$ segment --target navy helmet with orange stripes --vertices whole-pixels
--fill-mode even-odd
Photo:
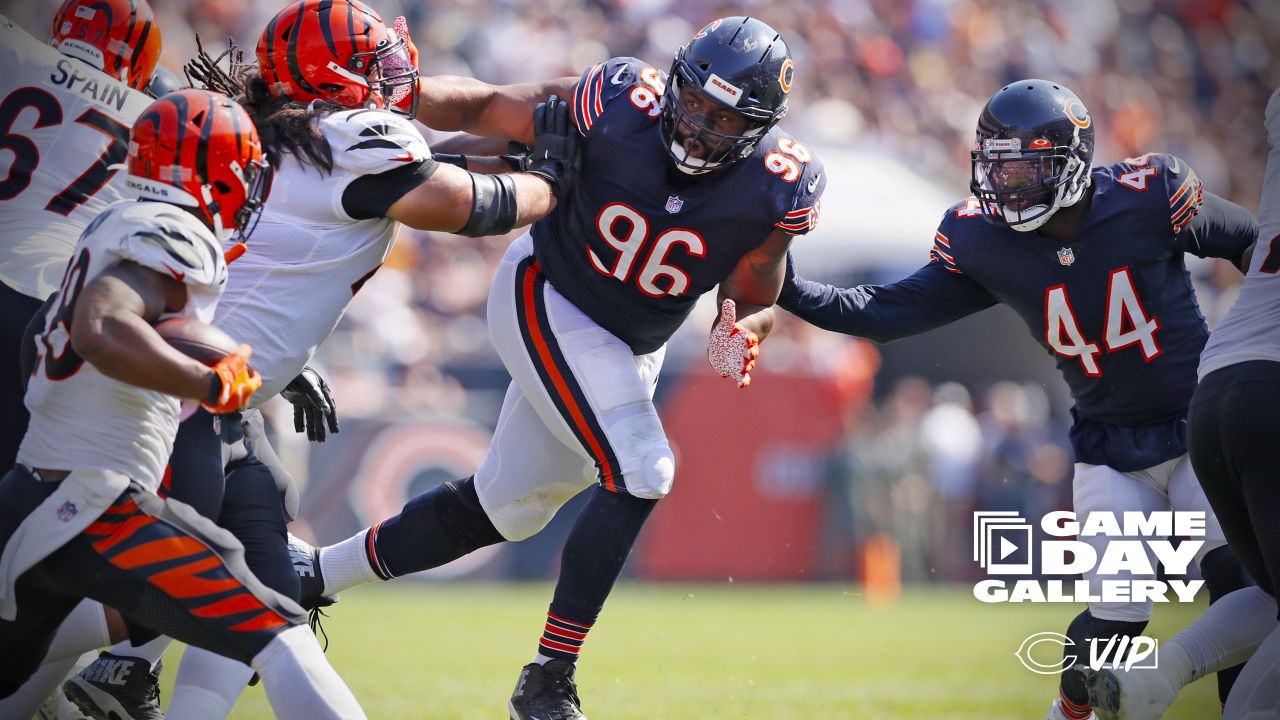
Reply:
[[[300,0],[289,5],[270,21],[257,46],[259,70],[272,96],[303,103],[318,99],[328,100],[346,108],[379,107],[412,117],[416,114],[418,96],[416,54],[402,18],[398,18],[395,28],[388,28],[379,14],[359,0]]]
[[[235,235],[236,240],[244,240],[252,231],[270,189],[271,169],[263,157],[262,146],[255,126],[241,106],[225,96],[206,90],[184,89],[166,94],[146,108],[134,123],[127,161],[126,187],[141,198],[166,202],[189,208],[209,226],[222,242]]]
[[[725,167],[749,155],[765,135],[787,113],[789,93],[794,76],[794,66],[788,46],[774,29],[758,19],[738,16],[715,20],[698,32],[691,41],[677,50],[663,98],[662,133],[676,167],[689,174],[698,174]],[[681,101],[681,93],[687,88],[694,88],[703,93],[719,107],[741,115],[748,121],[747,129],[740,134],[720,134],[707,125],[704,117],[695,117]],[[704,146],[707,151],[701,158],[691,157],[684,147],[690,139]]]
[[[992,96],[984,106],[978,122],[976,143],[971,155],[971,190],[982,205],[985,219],[1023,232],[1038,229],[1059,209],[1073,205],[1081,200],[1089,186],[1094,143],[1094,129],[1088,109],[1076,94],[1062,84],[1029,78],[1007,85]]]
[[[161,34],[147,0],[64,0],[55,16],[50,44],[64,54],[82,61],[126,83],[136,90],[143,90],[149,83],[161,53]]]

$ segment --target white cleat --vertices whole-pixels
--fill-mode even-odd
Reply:
[[[1116,667],[1103,669],[1091,674],[1087,682],[1090,701],[1099,720],[1159,720],[1173,703],[1179,691],[1165,675],[1155,668],[1134,668],[1127,670]]]

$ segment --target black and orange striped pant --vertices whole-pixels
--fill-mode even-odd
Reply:
[[[242,546],[227,532],[179,502],[162,499],[135,484],[82,533],[22,575],[16,585],[17,618],[0,624],[0,697],[12,693],[38,668],[59,625],[83,597],[95,599],[172,638],[248,663],[281,631],[306,620],[298,604],[261,584],[245,566]],[[24,518],[52,492],[55,485],[41,481],[20,465],[0,479],[0,548]]]

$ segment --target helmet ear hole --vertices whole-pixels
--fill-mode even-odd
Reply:
[[[192,123],[198,127],[203,126],[205,117],[204,111],[200,111],[195,115],[191,119]]]
[[[215,180],[212,184],[219,193],[224,194],[230,193],[231,189],[229,185],[224,182],[220,180]]]

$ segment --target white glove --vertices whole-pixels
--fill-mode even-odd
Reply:
[[[749,373],[753,369],[759,353],[759,341],[755,333],[736,326],[736,303],[731,299],[724,299],[720,315],[711,332],[708,347],[708,358],[713,369],[723,377],[730,377],[742,388],[749,387],[751,380]]]

